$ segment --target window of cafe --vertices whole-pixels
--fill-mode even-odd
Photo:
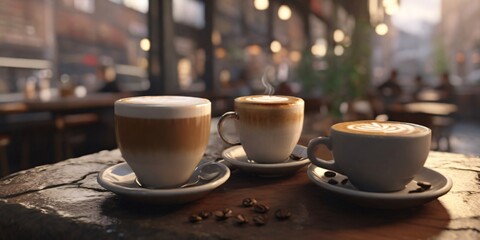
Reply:
[[[38,88],[46,89],[61,87],[61,81],[70,82],[76,86],[82,87],[87,93],[99,91],[104,84],[97,74],[98,67],[104,65],[112,67],[115,71],[119,87],[126,91],[139,91],[148,88],[148,82],[146,74],[148,45],[146,19],[146,14],[148,10],[148,1],[125,1],[63,0],[59,1],[43,0],[38,1],[24,0],[15,1],[11,0],[6,0],[0,2],[0,93],[22,93],[32,85]]]
[[[215,76],[218,89],[226,91],[237,91],[230,93],[234,96],[252,92],[252,82],[261,78],[263,71],[263,66],[267,66],[271,62],[268,48],[269,34],[268,28],[269,24],[269,16],[268,11],[256,9],[253,1],[218,1],[216,6],[217,10],[215,14],[214,25],[214,30],[212,34],[212,41],[215,47]]]
[[[175,25],[173,40],[175,53],[170,60],[176,62],[176,71],[178,90],[185,92],[200,92],[205,90],[205,49],[202,38],[198,37],[205,33],[205,5],[203,2],[194,0],[180,0],[178,1],[173,1],[173,18]]]
[[[115,146],[112,117],[108,111],[115,96],[105,96],[100,94],[105,93],[141,92],[149,88],[150,82],[147,75],[148,62],[147,55],[150,46],[147,28],[148,0],[137,1],[83,0],[6,0],[0,2],[0,104],[7,104],[2,108],[0,134],[6,137],[8,144],[6,155],[11,159],[20,159],[9,164],[11,169],[22,169],[30,166],[59,160]],[[102,137],[94,137],[97,133]]]

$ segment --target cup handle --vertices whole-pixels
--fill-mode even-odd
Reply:
[[[221,116],[217,125],[217,129],[220,137],[224,142],[230,145],[239,145],[240,143],[241,142],[237,142],[235,143],[231,142],[224,136],[222,132],[223,126],[226,120],[230,118],[239,119],[239,117],[237,113],[233,111],[229,111],[231,112],[227,112]]]
[[[330,149],[332,148],[331,144],[331,140],[330,137],[318,137],[311,140],[310,141],[308,145],[307,153],[310,160],[313,164],[322,168],[330,170],[341,173],[341,172],[335,162],[335,160],[329,161],[324,160],[316,157],[315,152],[316,148],[317,150],[317,145],[322,144],[326,145],[328,149],[332,150]]]

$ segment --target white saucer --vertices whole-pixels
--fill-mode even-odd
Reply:
[[[387,193],[367,192],[356,189],[350,182],[343,184],[341,182],[348,177],[337,173],[336,176],[331,178],[324,176],[324,173],[329,170],[324,169],[311,164],[308,168],[307,173],[310,180],[314,183],[327,190],[337,194],[356,204],[372,208],[391,209],[406,208],[421,205],[431,201],[447,193],[452,188],[452,180],[438,172],[425,167],[421,169],[419,173],[415,175],[414,180],[407,184],[406,188],[400,191]],[[431,188],[423,192],[410,193],[408,192],[419,188],[416,183],[418,181],[430,182]],[[327,182],[331,179],[337,180],[338,184],[332,185]]]
[[[275,177],[287,175],[292,174],[296,172],[300,169],[309,164],[310,162],[307,156],[307,147],[300,145],[296,145],[292,153],[294,155],[304,159],[297,160],[289,159],[285,162],[282,163],[266,164],[255,163],[254,161],[248,159],[244,150],[242,146],[238,145],[229,148],[223,151],[222,155],[226,162],[243,171],[249,173],[259,176],[266,177]]]
[[[224,183],[230,177],[230,170],[222,164],[214,163],[206,163],[209,164],[215,164],[219,166],[221,172],[217,177],[207,182],[199,182],[198,185],[183,188],[161,189],[149,189],[140,187],[135,181],[137,177],[127,163],[121,163],[110,167],[102,171],[98,175],[97,180],[100,185],[106,189],[111,191],[121,196],[138,201],[154,204],[180,204],[196,200],[204,196],[211,191]],[[195,174],[205,165],[201,165],[194,173]]]

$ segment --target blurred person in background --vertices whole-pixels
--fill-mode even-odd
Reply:
[[[423,79],[422,75],[418,74],[417,74],[414,80],[414,84],[415,88],[412,94],[412,99],[415,99],[413,100],[417,101],[421,98],[419,97],[422,92],[426,90],[427,86],[424,82]]]
[[[377,91],[384,104],[384,107],[389,108],[387,107],[395,103],[399,100],[403,93],[403,91],[401,87],[398,83],[397,77],[398,73],[395,69],[393,69],[390,74],[389,78],[387,80],[377,87]]]
[[[104,85],[99,89],[99,92],[120,92],[120,88],[118,86],[116,79],[116,72],[114,67],[113,64],[109,64],[101,63],[101,64],[97,66],[96,75],[97,79]]]
[[[455,88],[451,82],[450,83],[449,72],[445,72],[441,75],[440,80],[440,84],[435,87],[435,90],[438,91],[440,97],[439,101],[448,103],[452,103],[454,102],[455,94]]]

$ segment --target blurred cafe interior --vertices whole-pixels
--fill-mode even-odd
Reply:
[[[196,0],[0,0],[0,177],[12,172],[87,154],[116,148],[112,102],[122,97],[137,95],[192,95],[210,99],[215,118],[233,108],[233,98],[244,95],[265,94],[265,82],[275,89],[274,94],[299,96],[306,101],[305,135],[313,137],[325,134],[331,124],[345,120],[372,119],[406,121],[425,125],[433,130],[432,149],[480,156],[480,1],[452,0]]]

